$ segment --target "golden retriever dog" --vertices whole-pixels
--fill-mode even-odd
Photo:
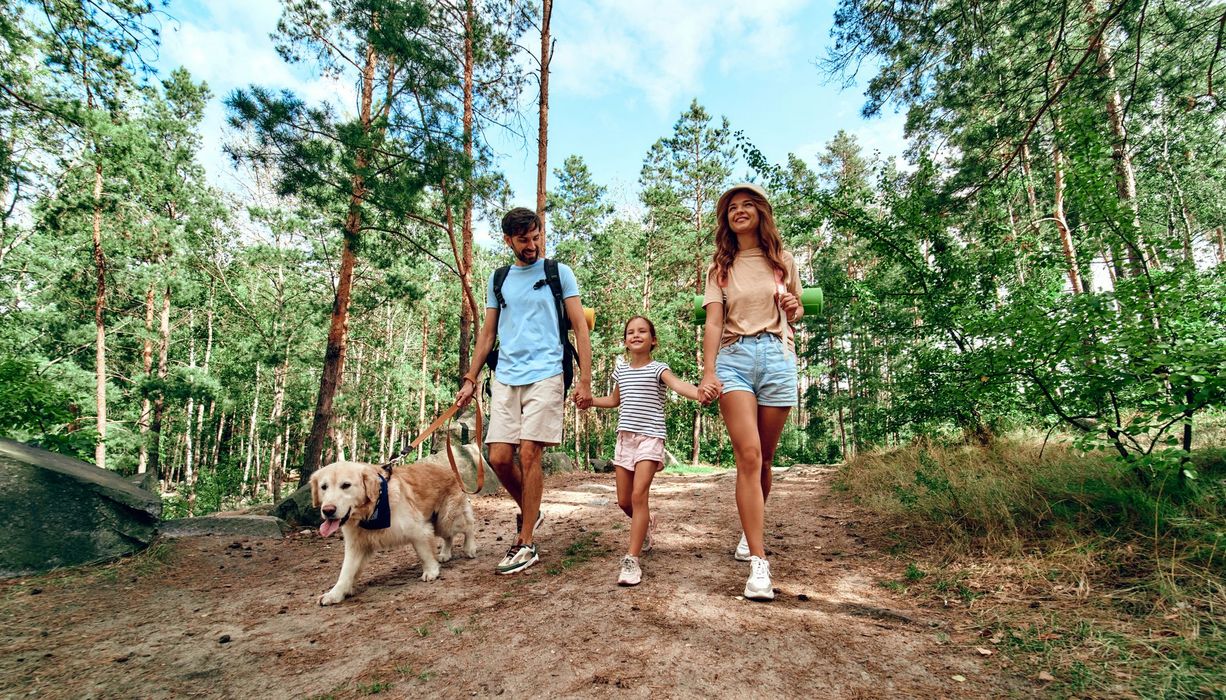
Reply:
[[[361,525],[377,524],[380,514],[376,512],[382,489],[383,468],[370,464],[355,462],[337,462],[321,468],[311,476],[312,498],[324,521],[318,530],[325,538],[340,530],[344,540],[344,559],[338,580],[333,588],[319,598],[319,605],[337,604],[353,593],[354,583],[369,555],[376,550],[411,544],[422,563],[422,581],[434,581],[439,576],[439,563],[451,560],[454,534],[464,533],[463,552],[469,558],[476,557],[475,522],[470,503],[447,466],[424,463],[396,467],[386,483],[390,517],[389,527],[369,530]],[[442,540],[441,550],[435,554],[438,537]]]

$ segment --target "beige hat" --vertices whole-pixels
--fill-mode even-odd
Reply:
[[[761,185],[756,185],[752,183],[739,183],[726,190],[720,196],[720,201],[733,194],[731,193],[738,190],[748,190],[759,196],[768,202],[770,201],[770,196],[766,192]]]

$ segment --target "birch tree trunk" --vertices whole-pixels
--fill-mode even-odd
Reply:
[[[95,266],[96,284],[96,295],[94,308],[95,328],[96,419],[97,441],[95,447],[95,464],[100,468],[106,468],[107,401],[106,390],[106,342],[105,333],[106,283],[106,262],[102,246],[101,236],[103,173],[101,162],[97,162],[94,171],[92,229],[93,258]],[[95,157],[101,158],[95,148]]]

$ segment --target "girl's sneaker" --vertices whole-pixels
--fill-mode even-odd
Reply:
[[[745,534],[743,532],[734,552],[734,558],[739,561],[750,561],[751,555]]]
[[[744,597],[752,600],[769,601],[774,599],[774,594],[768,560],[751,555],[750,561],[751,571],[744,589]]]
[[[656,516],[653,513],[649,518],[648,528],[642,545],[641,552],[645,554],[651,551],[654,546],[654,538],[656,530],[657,522]]]
[[[621,561],[621,568],[618,580],[618,585],[623,586],[634,586],[640,583],[642,574],[638,559],[639,558],[626,554]]]

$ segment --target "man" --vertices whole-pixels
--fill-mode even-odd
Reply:
[[[534,534],[541,521],[540,506],[543,491],[542,452],[545,447],[561,444],[565,395],[563,375],[563,352],[554,294],[545,278],[543,226],[533,210],[517,207],[506,214],[501,224],[505,242],[516,258],[500,286],[504,305],[501,309],[494,289],[496,272],[488,280],[484,321],[477,339],[471,367],[465,375],[455,401],[463,408],[472,399],[482,368],[497,336],[499,345],[496,368],[490,382],[492,393],[487,442],[490,465],[519,507],[517,538],[495,570],[498,575],[523,571],[539,560]],[[558,264],[564,311],[574,332],[579,369],[571,399],[584,410],[591,405],[591,348],[576,278],[569,266]],[[519,451],[519,467],[513,462],[516,446]]]

